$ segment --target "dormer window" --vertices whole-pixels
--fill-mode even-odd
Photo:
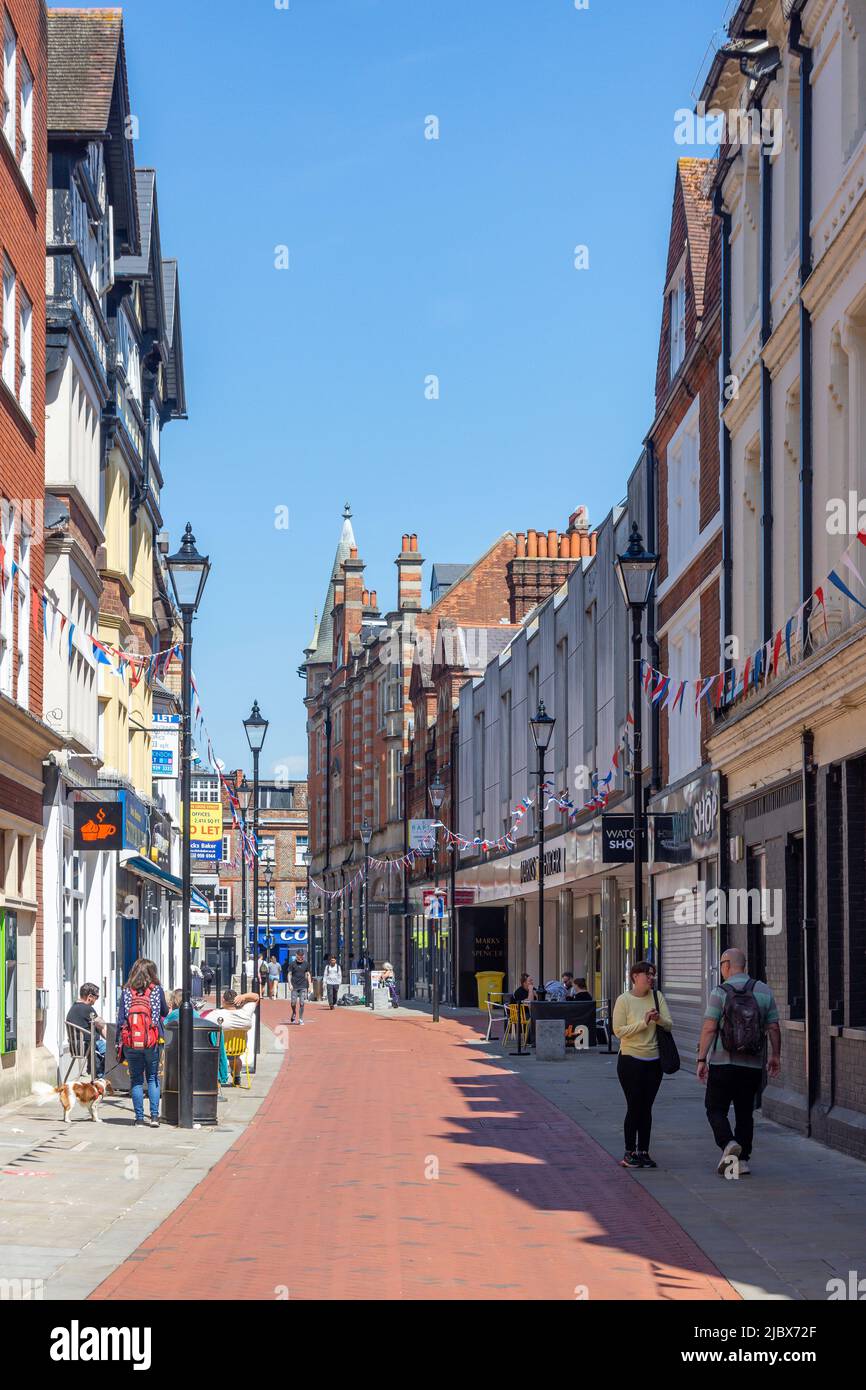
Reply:
[[[685,311],[686,295],[685,266],[683,266],[672,286],[669,296],[670,372],[670,378],[673,379],[685,359],[686,343],[686,315]]]

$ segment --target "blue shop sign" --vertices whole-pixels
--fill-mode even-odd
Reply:
[[[134,849],[145,857],[149,855],[149,811],[138,797],[132,792],[126,789],[120,789],[119,798],[124,808],[124,829],[123,840],[124,848]]]
[[[291,948],[298,947],[306,947],[308,940],[308,932],[306,928],[276,928],[272,926],[270,933],[270,943],[274,946],[282,946]],[[266,927],[259,923],[259,945],[267,945],[269,935]]]

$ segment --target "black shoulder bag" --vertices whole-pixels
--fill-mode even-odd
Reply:
[[[672,1075],[680,1069],[680,1056],[672,1032],[656,1023],[656,1037],[662,1070],[665,1075]],[[656,1010],[660,1012],[658,991],[653,989],[654,1002]]]

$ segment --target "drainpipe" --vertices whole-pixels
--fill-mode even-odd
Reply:
[[[657,513],[657,473],[654,443],[649,439],[646,446],[645,458],[647,525],[647,546],[652,552],[657,553],[656,517]],[[659,731],[660,711],[660,701],[651,706],[650,717],[651,761],[651,793],[660,789],[661,785],[660,735]],[[657,670],[659,665],[659,645],[656,633],[656,605],[654,580],[649,603],[647,607],[647,640],[651,663]]]
[[[800,419],[800,602],[807,602],[813,591],[813,548],[812,525],[813,456],[812,322],[810,314],[803,302],[802,291],[812,269],[811,221],[812,217],[812,164],[813,120],[811,76],[812,68],[812,50],[802,42],[802,20],[799,12],[792,17],[789,41],[790,51],[798,55],[800,63],[799,193],[800,205],[799,233],[800,245],[799,281]]]
[[[814,761],[814,735],[810,729],[804,729],[802,736],[803,838],[803,951],[805,1006],[804,1010],[805,1024],[804,1053],[806,1108],[806,1136],[812,1137],[812,1110],[817,1098],[820,1069],[820,1042],[817,993],[818,975],[816,916],[816,883],[815,860],[816,834],[816,769]]]
[[[323,875],[323,882],[327,885],[330,868],[331,836],[331,740],[332,726],[329,712],[326,708],[325,721],[326,751],[326,798],[325,819],[326,841],[326,859]],[[332,947],[332,897],[325,895],[324,908],[327,919],[327,932],[328,954],[334,953]]]
[[[721,602],[722,633],[725,650],[724,662],[726,670],[730,668],[732,659],[727,653],[727,638],[733,630],[732,557],[732,454],[730,428],[722,417],[720,445],[722,527]],[[720,410],[724,409],[727,398],[726,391],[730,377],[731,355],[731,214],[725,210],[721,187],[716,187],[714,195],[714,213],[721,218],[721,384]]]
[[[404,988],[403,994],[405,999],[410,998],[410,988],[414,994],[414,980],[410,967],[410,957],[412,937],[409,914],[409,863],[404,861],[403,876],[404,893],[403,898],[403,911],[404,933],[403,949],[404,957],[403,966]],[[407,757],[402,770],[403,804],[403,855],[408,857],[409,845],[408,774],[410,761]]]
[[[769,640],[773,634],[772,529],[773,517],[772,478],[773,457],[772,438],[772,378],[762,352],[772,333],[772,166],[768,148],[762,143],[760,159],[761,233],[760,339],[762,351],[760,369],[760,421],[762,532],[761,584],[763,641]],[[755,108],[760,121],[763,111],[759,103]]]

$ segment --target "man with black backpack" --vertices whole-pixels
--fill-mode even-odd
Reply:
[[[778,1010],[770,986],[747,975],[745,954],[737,948],[728,948],[720,960],[721,983],[711,993],[699,1042],[697,1076],[706,1086],[706,1111],[716,1142],[723,1153],[716,1167],[719,1174],[749,1175],[754,1126],[753,1113],[761,1087],[766,1043],[771,1044],[766,1073],[772,1078],[779,1074],[781,1039]],[[735,1127],[732,1132],[729,1120],[730,1105],[734,1107]]]

